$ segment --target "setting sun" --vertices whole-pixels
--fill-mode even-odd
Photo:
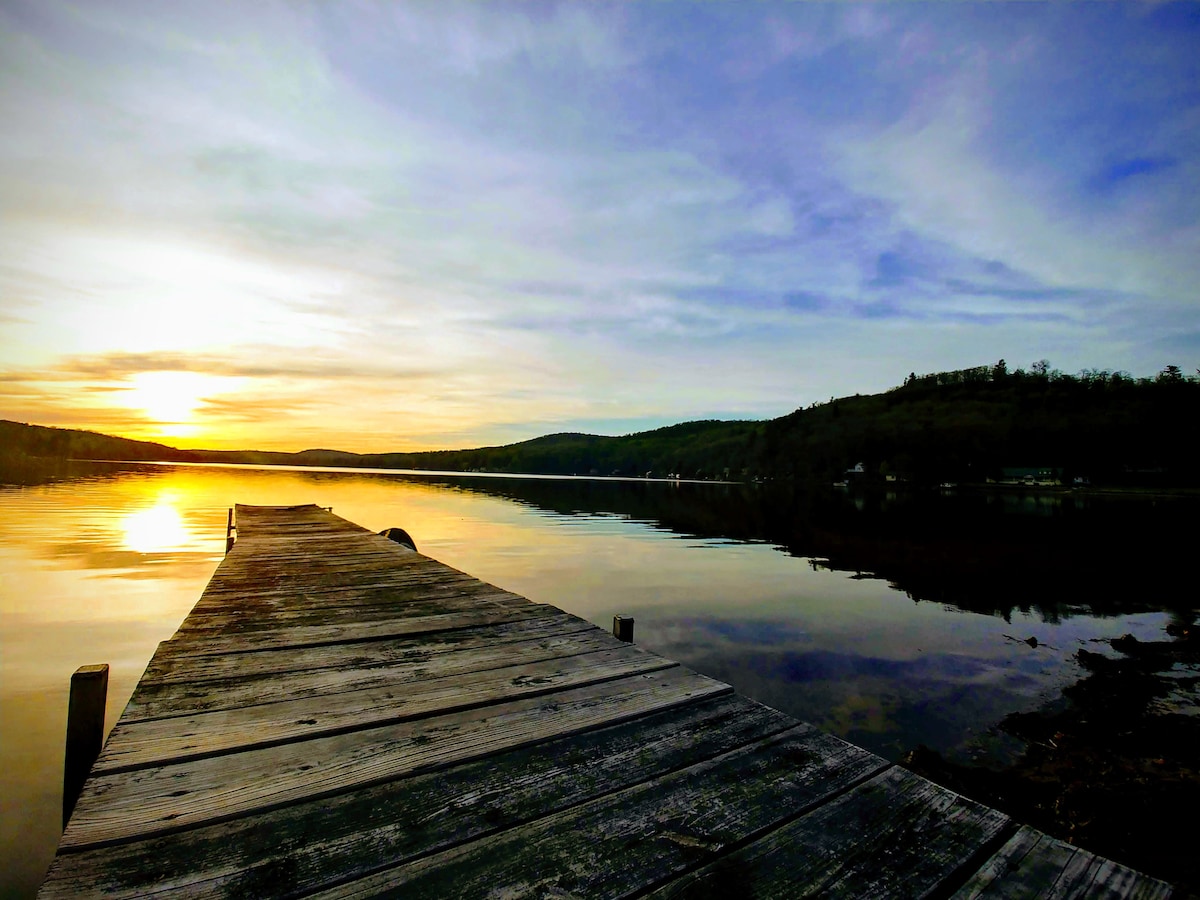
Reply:
[[[180,434],[180,428],[187,428],[205,394],[213,392],[214,378],[197,373],[157,371],[138,373],[130,379],[131,385],[125,398],[129,405],[144,412],[146,416],[164,426],[161,430],[164,434]]]

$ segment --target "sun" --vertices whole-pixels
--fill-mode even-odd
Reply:
[[[128,405],[144,412],[146,416],[160,426],[164,433],[186,431],[191,425],[194,413],[206,394],[212,393],[214,379],[199,373],[168,371],[141,372],[132,377],[126,398]]]

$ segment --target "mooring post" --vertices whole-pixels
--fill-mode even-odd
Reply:
[[[233,508],[231,507],[228,511],[227,524],[226,547],[225,551],[226,556],[231,549],[234,543],[233,532]]]
[[[103,745],[106,701],[109,673],[109,664],[82,666],[72,675],[69,701],[64,768],[63,811],[63,825],[65,829],[88,774]]]
[[[633,643],[634,620],[632,617],[618,616],[613,617],[613,635],[619,639],[626,642]]]

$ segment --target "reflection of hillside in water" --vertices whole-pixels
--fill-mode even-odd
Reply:
[[[815,566],[885,579],[917,601],[934,602],[1009,619],[1014,611],[1032,612],[1051,622],[1076,614],[1116,615],[1189,606],[1191,601],[1177,591],[1178,570],[1190,557],[1190,538],[1200,503],[1191,499],[1019,492],[903,493],[802,493],[777,484],[746,485],[560,480],[437,478],[438,482],[459,489],[503,497],[562,515],[616,514],[684,535],[772,543],[790,554],[812,559]]]
[[[349,471],[305,473],[303,477],[316,481],[355,478],[393,482],[399,479],[503,498],[560,515],[616,515],[686,536],[770,543],[819,567],[884,579],[913,598],[1009,619],[1015,611],[1032,612],[1049,622],[1077,614],[1112,615],[1190,607],[1190,600],[1177,589],[1179,567],[1191,559],[1191,536],[1200,506],[1197,499],[1068,493],[978,492],[802,492],[780,483],[749,485],[553,478],[377,475]],[[60,461],[35,472],[0,472],[10,484],[75,479],[111,479],[131,470],[152,476],[165,473],[160,468],[136,465],[102,466]]]

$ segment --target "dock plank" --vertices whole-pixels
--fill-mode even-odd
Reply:
[[[557,896],[617,898],[721,856],[722,851],[847,788],[887,766],[885,760],[802,725],[752,745],[704,760],[683,770],[491,837],[318,893],[320,898],[402,897],[407,898]]]
[[[954,900],[1024,900],[1029,897],[1050,900],[1081,900],[1086,897],[1101,900],[1165,900],[1173,894],[1171,886],[1039,832],[1023,825],[1013,836],[954,896]]]
[[[334,624],[282,624],[259,630],[244,630],[232,635],[223,628],[195,628],[179,632],[170,640],[160,645],[160,649],[172,654],[207,655],[232,654],[269,649],[313,647],[333,644],[369,642],[400,636],[432,635],[493,624],[500,625],[536,618],[561,614],[560,609],[544,604],[527,603],[523,605],[484,605],[452,612],[428,614],[419,612],[408,616],[404,610],[393,610],[391,615],[365,621],[356,621]]]
[[[272,673],[300,672],[351,665],[379,665],[430,657],[442,652],[489,648],[509,643],[557,637],[597,629],[590,623],[570,614],[558,613],[533,619],[520,619],[513,622],[461,628],[438,634],[391,636],[372,642],[370,646],[344,641],[315,645],[248,650],[235,645],[230,653],[195,654],[175,651],[179,646],[166,642],[161,652],[155,654],[143,675],[141,686],[150,684],[193,683]]]
[[[104,896],[136,897],[153,888],[156,896],[218,897],[223,895],[258,896],[271,884],[286,884],[292,892],[316,890],[506,829],[614,792],[795,727],[790,717],[735,695],[725,695],[613,725],[325,799],[298,804],[184,832],[171,839],[159,838],[59,857],[55,897],[87,897],[101,874],[111,871]],[[173,871],[173,860],[182,853],[191,863],[186,872]],[[306,852],[295,854],[296,843],[303,837]]]
[[[674,667],[678,664],[632,647],[626,647],[465,674],[456,677],[424,680],[411,684],[392,684],[364,689],[336,691],[336,704],[321,696],[291,700],[278,693],[262,697],[256,705],[136,722],[118,722],[92,769],[101,774],[226,754],[236,751],[285,743],[512,700]],[[286,691],[287,678],[275,680],[281,690]]]
[[[895,766],[854,789],[722,859],[666,885],[649,895],[657,900],[711,897],[725,885],[739,884],[739,890],[755,898],[838,897],[922,897],[956,874],[1009,825],[1007,817]]]
[[[227,820],[255,811],[335,794],[420,771],[567,735],[733,691],[729,686],[677,667],[652,673],[446,715],[238,753],[113,774],[95,771],[87,783],[60,843],[60,852],[181,830],[208,822]]]
[[[514,600],[518,596],[478,581],[415,579],[396,574],[379,573],[356,581],[334,575],[303,580],[303,587],[264,581],[248,581],[231,591],[217,591],[204,595],[193,611],[195,617],[221,616],[231,618],[251,618],[276,612],[409,603],[414,602],[427,603],[442,599],[459,598],[500,597]]]
[[[124,724],[175,717],[185,717],[199,713],[243,708],[286,697],[290,700],[320,698],[351,691],[382,690],[390,691],[405,684],[418,691],[446,679],[480,672],[528,666],[604,650],[625,652],[617,640],[590,625],[586,631],[575,626],[572,632],[546,635],[529,640],[427,653],[417,650],[392,651],[394,659],[383,653],[378,661],[360,649],[350,661],[336,661],[347,654],[316,655],[314,668],[264,672],[252,670],[236,676],[192,682],[173,680],[164,682],[142,681],[127,707]],[[464,696],[475,693],[469,687]]]
[[[264,610],[262,617],[255,617],[244,610],[228,615],[199,615],[181,632],[188,637],[194,631],[203,630],[208,631],[241,632],[269,630],[287,626],[344,625],[383,621],[396,618],[398,613],[408,612],[413,615],[432,615],[445,612],[463,612],[482,607],[497,609],[514,608],[521,609],[528,602],[514,595],[502,593],[481,593],[473,595],[448,595],[430,598],[427,602],[407,604],[383,601],[376,604],[359,604],[351,606],[331,605],[323,608],[319,604],[298,606],[294,609]]]
[[[445,565],[415,554],[408,558],[395,558],[390,555],[381,556],[375,566],[354,558],[345,560],[336,547],[314,547],[315,555],[304,560],[248,558],[244,565],[237,557],[228,557],[231,566],[211,582],[205,593],[208,597],[238,592],[249,586],[282,591],[298,587],[303,591],[313,591],[329,585],[368,586],[378,581],[448,589],[457,585],[470,585],[483,583]]]

